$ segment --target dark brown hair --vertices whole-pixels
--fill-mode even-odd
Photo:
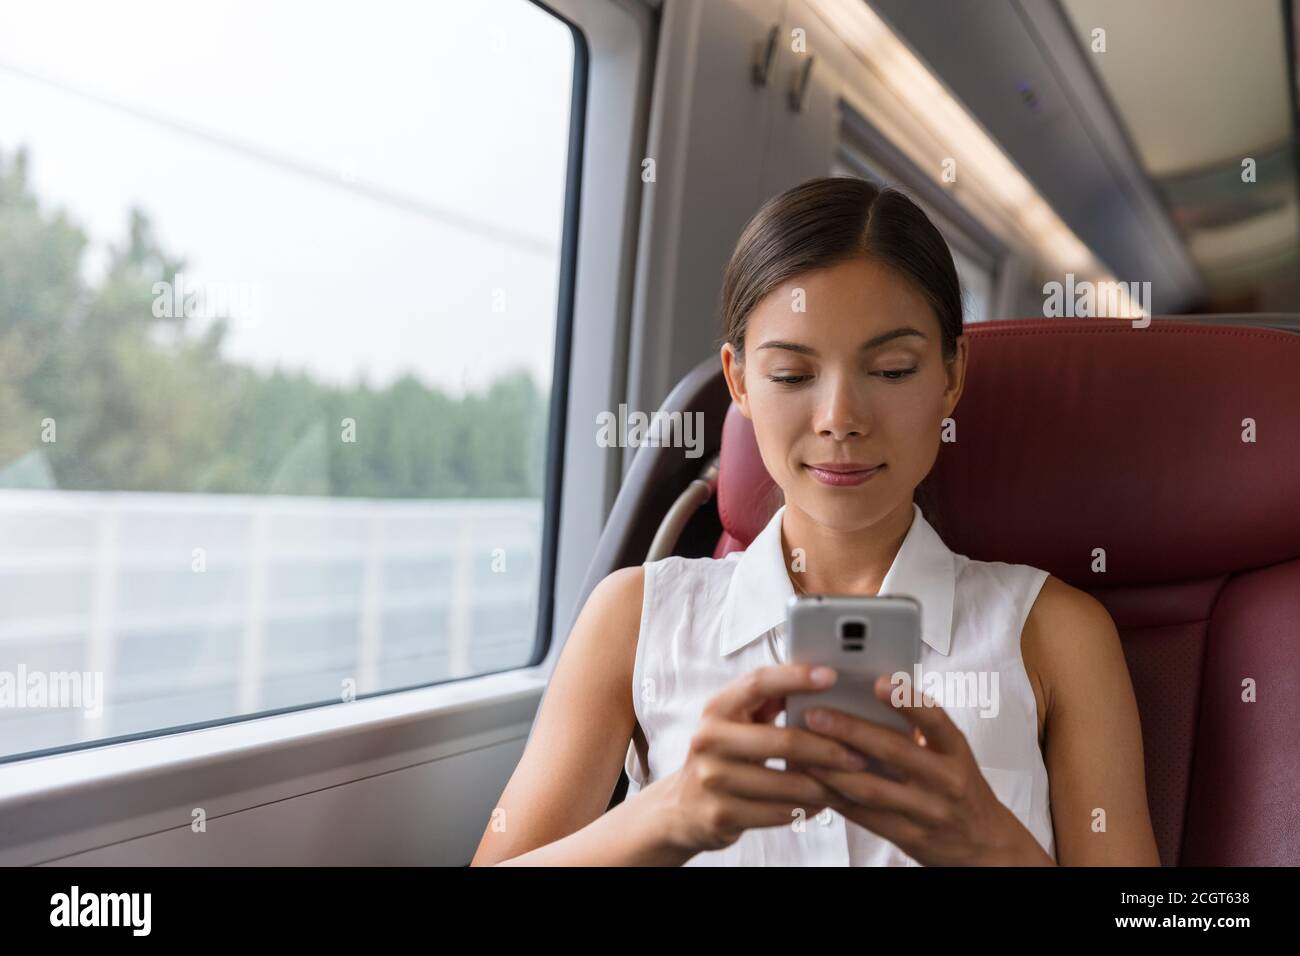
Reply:
[[[944,239],[925,213],[902,192],[853,177],[823,177],[807,181],[767,201],[744,228],[726,270],[722,296],[723,335],[743,361],[743,344],[750,313],[769,292],[797,275],[864,256],[881,264],[912,285],[928,302],[939,321],[943,357],[950,360],[963,327],[961,290],[951,253]]]

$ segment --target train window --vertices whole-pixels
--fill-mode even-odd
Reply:
[[[954,263],[962,289],[964,309],[964,319],[966,323],[976,323],[989,320],[994,290],[994,278],[989,270],[964,253],[960,247],[950,243]]]
[[[0,483],[0,758],[168,731],[518,667],[532,662],[543,591],[543,538],[552,395],[569,156],[576,46],[570,26],[530,0],[491,0],[455,5],[376,0],[362,8],[244,2],[102,4],[56,0],[11,6],[0,39]]]

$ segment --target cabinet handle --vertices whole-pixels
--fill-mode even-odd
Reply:
[[[804,63],[793,71],[791,87],[789,93],[789,107],[793,112],[802,113],[805,109],[810,85],[810,78],[814,63],[814,58],[813,54],[808,54]]]
[[[761,87],[767,85],[775,55],[779,32],[778,26],[772,25],[766,40],[755,43],[755,53],[752,68],[752,80],[755,85]]]

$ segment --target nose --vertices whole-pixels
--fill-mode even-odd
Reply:
[[[823,379],[826,383],[824,394],[819,397],[814,426],[820,436],[842,441],[866,435],[870,427],[870,414],[865,400],[852,376],[840,375]]]

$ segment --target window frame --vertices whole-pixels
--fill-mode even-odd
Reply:
[[[523,0],[539,8],[569,28],[574,47],[563,202],[551,386],[544,471],[542,537],[540,546],[537,612],[532,646],[523,665],[357,694],[358,700],[535,667],[545,658],[553,630],[555,569],[559,534],[558,518],[562,480],[567,398],[570,370],[577,243],[578,209],[582,171],[582,144],[585,127],[589,53],[582,32],[540,0]],[[52,755],[216,727],[237,722],[333,706],[336,700],[318,700],[150,730],[117,735],[10,754],[0,753],[0,765]]]
[[[573,616],[585,573],[617,485],[619,457],[591,442],[568,441],[626,386],[626,340],[640,193],[635,171],[643,154],[654,47],[654,14],[634,0],[613,0],[596,6],[579,0],[527,0],[568,25],[574,38],[573,102],[582,108],[571,112],[548,448],[538,621],[531,660],[524,667],[361,696],[350,702],[317,703],[113,740],[97,741],[0,762],[0,865],[36,864],[109,849],[189,830],[189,807],[203,806],[208,818],[259,810],[273,803],[346,790],[348,784],[431,772],[455,780],[458,762],[491,753],[495,768],[514,768]],[[452,827],[447,813],[474,816],[490,810],[492,779],[481,779],[484,807],[429,805],[427,820],[366,820],[361,827]],[[573,379],[574,366],[598,370]],[[581,475],[586,485],[564,481],[565,475]],[[261,851],[250,843],[243,855],[251,859]]]

